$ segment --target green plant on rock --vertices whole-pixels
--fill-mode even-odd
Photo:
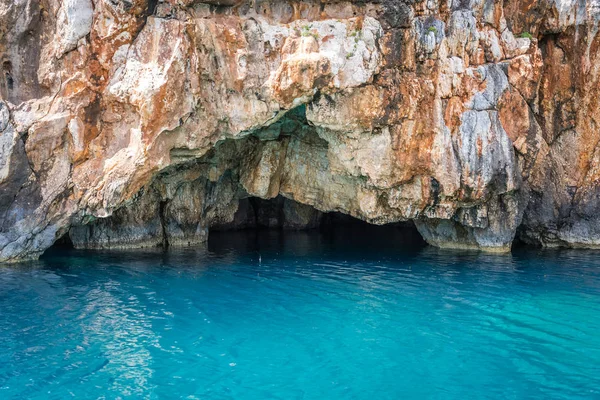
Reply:
[[[312,27],[312,23],[311,25],[303,25],[301,31],[301,36],[305,37],[312,36],[318,38],[318,34],[314,33],[311,32]]]
[[[437,34],[437,28],[435,26],[431,26],[428,28],[428,32],[433,32],[431,33]]]
[[[358,28],[351,32],[349,36],[355,38],[355,41],[358,41],[362,36],[362,30],[360,30]]]
[[[523,32],[520,34],[520,38],[526,38],[531,40],[532,38],[533,40],[533,35],[529,32],[525,31],[527,32]]]
[[[349,36],[354,38],[354,43],[352,51],[346,54],[346,59],[349,59],[354,56],[358,48],[358,44],[362,36],[362,32],[360,29],[356,29],[350,33]]]

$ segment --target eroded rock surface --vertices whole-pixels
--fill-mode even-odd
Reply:
[[[0,96],[0,261],[14,261],[36,257],[68,231],[76,247],[108,248],[195,244],[206,240],[208,230],[264,224],[295,229],[315,226],[322,212],[337,211],[377,224],[413,220],[426,241],[435,246],[503,251],[509,249],[516,235],[527,242],[547,246],[591,247],[600,245],[600,45],[598,0],[567,1],[561,0],[447,0],[316,1],[252,0],[203,1],[193,0],[20,0],[0,3]],[[280,205],[258,217],[252,202],[277,198]]]

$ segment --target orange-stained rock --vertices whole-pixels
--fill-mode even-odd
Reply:
[[[249,197],[290,199],[278,201],[294,226],[312,226],[319,217],[303,204],[323,212],[338,211],[378,224],[413,219],[426,240],[437,246],[507,251],[518,230],[522,240],[549,246],[600,246],[600,36],[596,27],[600,12],[595,2],[509,0],[502,2],[417,2],[400,0],[364,1],[133,0],[117,2],[106,0],[33,1],[10,3],[0,10],[0,261],[13,261],[36,257],[68,231],[81,247],[120,247],[193,244],[206,240],[208,228],[247,222]]]

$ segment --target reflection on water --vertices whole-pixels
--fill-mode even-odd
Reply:
[[[367,233],[349,229],[333,233],[303,232],[282,234],[277,232],[212,234],[210,243],[202,248],[162,252],[54,252],[38,262],[0,268],[0,398],[121,398],[286,399],[339,398],[349,399],[380,398],[600,398],[600,253],[592,251],[553,251],[519,250],[507,255],[444,251],[426,247],[393,229]]]

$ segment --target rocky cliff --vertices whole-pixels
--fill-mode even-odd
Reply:
[[[314,225],[322,212],[337,211],[376,224],[412,220],[428,243],[442,247],[507,251],[516,237],[533,245],[578,247],[600,246],[600,0],[309,0],[0,0],[0,260],[13,261],[36,257],[67,233],[77,247],[106,248],[193,244],[207,240],[208,229],[257,223],[256,213],[266,212],[265,223],[299,228]],[[259,199],[278,199],[267,212],[252,206]]]

